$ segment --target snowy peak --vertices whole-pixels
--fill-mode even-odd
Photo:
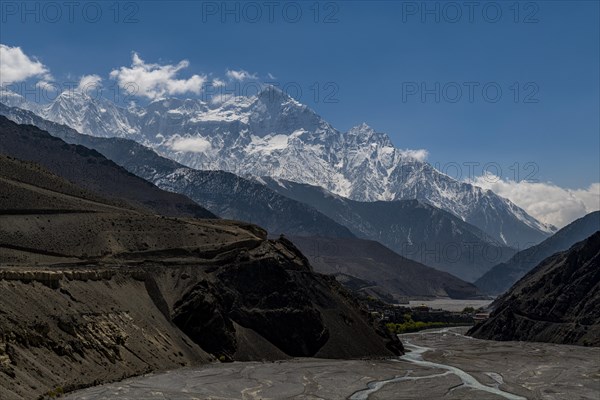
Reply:
[[[350,142],[357,143],[365,144],[370,142],[376,134],[375,130],[365,123],[363,123],[350,129],[346,134],[347,137]]]
[[[364,122],[359,125],[353,127],[348,131],[348,135],[357,136],[367,135],[369,136],[375,133],[375,130],[366,123]]]
[[[4,87],[0,87],[0,102],[8,106],[13,107],[22,107],[26,103],[26,99],[22,96]]]
[[[283,105],[292,104],[298,107],[303,108],[307,107],[298,102],[286,93],[277,87],[270,85],[266,85],[254,98],[263,104],[270,104]]]
[[[363,122],[361,124],[351,128],[346,134],[346,138],[349,143],[355,145],[363,145],[376,144],[380,146],[387,147],[394,147],[388,135],[382,133],[378,133],[370,126]]]
[[[99,98],[93,97],[81,91],[75,90],[70,90],[61,92],[54,101],[41,108],[38,113],[42,117],[55,122],[67,125],[81,132],[93,132],[95,136],[108,137],[131,137],[137,139],[136,135],[135,118],[132,118],[131,112],[118,106],[112,102],[100,97]]]
[[[127,137],[152,148],[162,155],[193,168],[203,170],[225,170],[239,175],[266,176],[321,187],[337,195],[360,201],[417,200],[442,209],[476,226],[501,243],[520,246],[540,242],[553,231],[504,198],[444,175],[425,161],[426,152],[400,149],[394,146],[387,134],[377,132],[364,122],[342,134],[307,106],[301,104],[276,87],[269,86],[254,96],[229,98],[217,104],[191,99],[161,99],[142,107],[124,109],[104,99],[96,100],[75,91],[60,96],[51,104],[36,112],[44,118],[67,125],[83,133],[104,137]]]
[[[252,104],[249,108],[249,116],[248,123],[250,131],[255,135],[260,136],[264,136],[270,134],[280,134],[289,135],[301,129],[309,132],[313,132],[322,129],[328,129],[327,124],[313,111],[306,106],[300,103],[279,89],[272,86],[268,86],[253,98]]]

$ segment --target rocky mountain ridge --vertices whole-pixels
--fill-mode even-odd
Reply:
[[[533,341],[592,346],[600,346],[600,230],[586,239],[574,245],[566,251],[557,253],[545,259],[519,281],[505,294],[494,303],[495,309],[489,318],[473,327],[468,334],[483,339]]]
[[[13,119],[34,124],[69,142],[92,148],[108,157],[131,172],[154,182],[163,189],[183,193],[222,217],[256,223],[264,227],[276,238],[281,233],[292,236],[329,237],[322,240],[347,239],[355,238],[351,231],[310,206],[279,194],[265,185],[265,180],[261,183],[221,171],[197,171],[183,166],[171,160],[159,156],[151,150],[131,140],[114,138],[99,138],[80,134],[71,128],[45,120],[27,111],[11,109]],[[393,261],[391,274],[397,281],[394,285],[395,289],[412,296],[428,297],[437,295],[463,297],[472,297],[477,295],[475,288],[459,279],[403,258],[380,245],[367,246],[385,257],[376,265],[390,268],[389,261]],[[487,237],[483,233],[447,213],[437,210],[434,214],[441,213],[467,230],[471,229],[477,231],[469,237],[482,243],[478,237]],[[32,146],[26,145],[19,148],[18,154],[25,155],[32,150]],[[428,225],[426,218],[411,219],[418,225]],[[469,240],[465,234],[460,234],[455,240]],[[402,284],[413,289],[406,291],[397,288]],[[466,263],[470,271],[474,269],[474,262]],[[52,149],[53,154],[60,154],[60,149]],[[35,157],[41,157],[42,152],[35,152]],[[0,113],[7,110],[0,104]],[[415,211],[414,207],[408,207],[407,212]],[[376,255],[362,254],[370,259]],[[436,209],[425,204],[425,209]],[[364,203],[375,207],[377,203]],[[318,270],[325,273],[330,270]],[[405,270],[412,272],[406,275]]]
[[[354,236],[346,227],[342,226],[310,207],[280,195],[270,190],[263,185],[227,172],[219,171],[197,171],[166,158],[158,156],[155,152],[129,139],[101,138],[81,134],[69,127],[46,120],[26,110],[10,108],[0,104],[0,114],[5,115],[17,123],[34,125],[69,143],[81,145],[99,152],[131,173],[157,185],[167,191],[183,193],[221,217],[255,223],[265,228],[273,235],[284,233],[298,235],[318,235],[334,237],[350,237]],[[21,152],[31,152],[31,147],[21,147]]]
[[[475,282],[477,286],[487,293],[494,295],[500,294],[507,290],[516,282],[547,257],[558,252],[567,250],[576,243],[585,239],[600,229],[600,211],[596,211],[574,221],[538,245],[525,249],[517,253],[508,260],[495,266],[489,271]]]
[[[315,271],[334,276],[346,286],[363,295],[372,296],[393,304],[412,299],[442,298],[465,299],[483,298],[482,293],[474,285],[461,280],[454,276],[429,267],[401,256],[378,242],[353,238],[295,237],[288,238],[296,245],[309,260]]]
[[[44,118],[72,127],[80,132],[96,136],[129,138],[155,149],[158,153],[195,169],[228,171],[239,175],[268,176],[322,187],[329,191],[351,199],[362,201],[417,199],[443,209],[476,226],[506,245],[517,247],[538,243],[554,231],[553,227],[542,224],[508,200],[470,184],[457,181],[439,172],[414,152],[396,148],[386,134],[376,132],[364,123],[344,133],[338,131],[313,111],[274,87],[268,86],[255,96],[231,98],[218,105],[194,99],[158,99],[143,107],[122,108],[103,98],[97,99],[77,91],[64,92],[52,102],[44,106],[3,97],[9,103],[32,110]]]
[[[449,273],[470,282],[480,277],[496,264],[511,257],[516,251],[498,242],[482,231],[450,213],[418,200],[409,200],[362,202],[347,199],[329,192],[319,187],[266,177],[255,179],[278,193],[309,205],[335,221],[347,227],[359,238],[378,241],[404,257]]]

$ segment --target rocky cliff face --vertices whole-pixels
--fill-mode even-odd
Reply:
[[[485,339],[502,340],[520,340],[596,346],[600,346],[600,230],[585,240],[576,244],[566,251],[558,253],[547,258],[515,284],[508,292],[494,303],[495,310],[489,319],[473,327],[469,332],[472,336]]]
[[[2,266],[0,270],[0,369],[0,398],[9,400],[18,399],[35,399],[46,393],[58,393],[162,369],[171,369],[210,361],[214,358],[188,338],[154,304],[141,269],[135,275],[113,269],[102,269],[92,266],[85,267],[31,268],[25,267],[13,268]]]
[[[197,262],[140,261],[127,265],[103,265],[93,263],[77,266],[63,264],[43,267],[0,267],[0,398],[33,398],[57,388],[70,390],[152,371],[173,368],[216,360],[272,360],[300,356],[339,358],[390,356],[402,348],[385,337],[386,333],[368,322],[366,315],[348,294],[331,278],[313,274],[294,248],[283,242],[260,242],[253,250],[232,249],[227,256],[220,256],[211,261]]]

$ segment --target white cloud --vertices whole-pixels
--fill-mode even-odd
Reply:
[[[51,81],[52,78],[47,67],[39,61],[26,55],[20,47],[11,47],[6,45],[0,44],[0,85],[12,83],[20,82],[32,77],[41,77],[46,82]]]
[[[146,63],[141,59],[137,53],[133,53],[131,67],[123,67],[111,71],[110,77],[117,80],[119,86],[130,91],[134,86],[136,90],[136,95],[154,99],[168,95],[173,95],[186,93],[190,92],[196,94],[200,93],[206,80],[206,76],[194,75],[187,79],[176,79],[178,73],[189,66],[189,62],[184,60],[175,65],[165,65]]]
[[[517,205],[542,222],[552,224],[560,228],[589,213],[600,209],[600,183],[594,183],[584,189],[573,189],[563,188],[551,183],[504,180],[494,175],[476,177],[472,183],[485,189],[489,189],[501,196],[507,198]]]
[[[46,80],[41,80],[36,83],[35,86],[47,92],[54,92],[58,90],[59,89],[57,85],[56,85],[52,82],[44,81]]]
[[[95,90],[100,86],[102,79],[99,75],[91,74],[93,75],[85,75],[81,77],[77,89],[78,91],[87,92]]]
[[[171,140],[168,144],[170,148],[176,151],[199,153],[205,153],[211,149],[211,145],[209,141],[203,138],[199,137],[190,137],[182,138],[178,137]]]
[[[274,80],[278,79],[274,76],[274,75],[269,72],[267,75],[269,79]]]
[[[244,70],[227,70],[226,72],[226,76],[232,80],[241,81],[252,79],[256,80],[257,78],[256,74],[251,74],[248,72]]]
[[[214,80],[213,78],[211,85],[216,88],[223,87],[226,85],[225,81],[221,80],[222,79],[215,78]]]
[[[418,149],[414,150],[410,149],[406,149],[404,150],[400,150],[403,155],[413,158],[419,161],[426,161],[429,155],[428,151],[424,149]]]

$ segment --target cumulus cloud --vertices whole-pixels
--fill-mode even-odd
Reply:
[[[426,161],[429,155],[428,151],[424,149],[415,149],[417,150],[409,149],[404,149],[406,150],[401,150],[402,154],[409,157],[413,158],[419,161]]]
[[[257,79],[257,78],[256,74],[251,74],[248,72],[244,70],[226,70],[226,75],[229,79],[237,81],[242,81],[252,79]]]
[[[133,52],[131,67],[123,67],[111,71],[110,77],[116,80],[119,86],[130,91],[134,86],[136,90],[136,95],[154,99],[168,95],[173,95],[182,94],[190,92],[196,94],[200,93],[206,80],[206,76],[194,75],[187,79],[177,79],[177,74],[189,66],[188,60],[183,60],[176,65],[164,65],[148,63],[144,62],[137,53]]]
[[[42,81],[38,81],[35,85],[36,87],[43,90],[47,92],[54,92],[58,90],[59,89],[57,85],[52,82],[44,81],[46,80],[40,80]]]
[[[600,183],[593,183],[588,188],[578,189],[563,188],[552,183],[505,180],[489,173],[488,175],[478,177],[470,183],[493,191],[497,194],[508,199],[542,222],[551,224],[560,228],[589,213],[600,209]]]
[[[199,137],[190,137],[182,138],[178,137],[170,141],[169,146],[172,149],[176,151],[198,153],[205,153],[211,149],[211,145],[209,141],[203,138]]]
[[[0,44],[0,85],[12,83],[20,82],[32,77],[40,77],[45,82],[53,81],[47,67],[39,61],[26,55],[20,47],[11,47],[6,45]]]
[[[102,79],[99,75],[94,74],[90,75],[85,75],[81,77],[77,89],[79,91],[86,92],[97,89],[100,86]]]
[[[213,78],[211,85],[216,88],[223,87],[226,85],[225,81],[221,80],[222,79],[215,78],[214,80]]]

